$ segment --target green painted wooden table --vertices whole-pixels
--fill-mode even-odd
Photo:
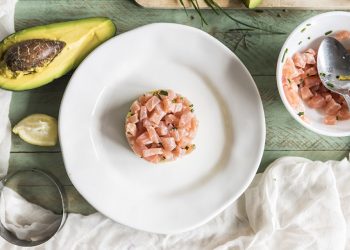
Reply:
[[[106,16],[112,18],[117,26],[119,34],[148,23],[159,22],[172,22],[184,24],[200,28],[213,35],[236,53],[247,67],[253,76],[259,89],[263,102],[267,126],[267,137],[263,159],[259,169],[260,173],[276,158],[289,155],[307,157],[314,160],[325,160],[332,159],[339,160],[347,156],[350,149],[350,138],[332,138],[318,135],[305,129],[292,118],[284,107],[279,97],[276,85],[275,74],[275,68],[279,51],[288,34],[302,21],[321,12],[317,11],[267,10],[232,10],[228,12],[240,22],[234,22],[223,15],[219,16],[210,11],[203,11],[209,25],[202,27],[199,19],[194,11],[189,11],[188,17],[183,10],[151,10],[141,8],[129,0],[20,0],[16,7],[15,22],[17,30],[36,25],[94,16]],[[59,146],[49,148],[32,146],[20,140],[17,136],[13,136],[10,163],[10,171],[35,167],[49,171],[58,177],[65,187],[68,197],[68,208],[70,212],[89,214],[95,211],[93,207],[86,202],[72,185],[65,171]],[[33,113],[46,113],[57,117],[62,96],[72,73],[70,73],[51,84],[34,90],[14,93],[10,111],[10,118],[13,125],[22,118]],[[33,192],[38,189],[43,190],[43,186],[32,187]]]

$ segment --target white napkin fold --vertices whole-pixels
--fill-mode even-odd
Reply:
[[[38,241],[48,237],[48,235],[52,235],[57,229],[61,222],[61,216],[57,215],[52,212],[37,205],[29,202],[11,189],[6,187],[5,186],[0,198],[0,219],[3,225],[6,225],[7,229],[15,234],[18,239],[34,241]]]
[[[75,250],[90,249],[187,249],[195,250],[216,249],[262,249],[266,250],[283,249],[298,249],[337,250],[350,249],[350,187],[350,162],[346,159],[341,161],[315,162],[303,158],[291,157],[284,157],[272,163],[263,174],[258,174],[246,192],[233,204],[222,213],[210,222],[192,231],[176,235],[159,235],[140,231],[118,224],[98,213],[87,216],[76,214],[70,214],[64,227],[56,236],[46,243],[32,249],[71,249]],[[0,249],[15,249],[15,247],[0,239]],[[29,208],[28,213],[32,213]]]
[[[8,162],[11,145],[11,125],[8,117],[9,109],[12,94],[10,91],[0,90],[0,177],[6,175],[8,167]],[[14,32],[14,15],[16,0],[0,0],[0,41],[8,35]]]

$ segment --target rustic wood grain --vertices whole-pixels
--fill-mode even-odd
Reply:
[[[319,9],[317,10],[326,9],[350,9],[350,6],[348,0],[291,0],[263,0],[259,7],[260,8],[280,8],[303,9]],[[183,8],[179,0],[135,0],[135,2],[142,6],[146,8],[150,8],[171,9]],[[216,3],[223,8],[232,8],[239,9],[246,8],[241,0],[216,0]],[[198,4],[200,8],[208,8],[208,7],[204,0],[198,0]],[[192,7],[191,2],[187,0],[184,0],[184,4],[186,8]]]

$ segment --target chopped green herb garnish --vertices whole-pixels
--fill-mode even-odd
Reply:
[[[284,62],[285,56],[288,51],[288,48],[286,48],[283,55],[282,60],[282,64]]]
[[[288,77],[287,79],[290,84],[291,82],[291,81]]]
[[[195,149],[196,147],[196,145],[194,144],[192,144],[192,148]]]
[[[330,83],[327,83],[327,86],[331,88],[334,88],[334,85]]]
[[[133,115],[133,114],[130,110],[127,115],[127,117],[129,117]]]
[[[188,106],[191,108],[193,108],[194,105],[192,104]]]
[[[302,43],[302,41],[299,41],[298,45],[301,45]]]
[[[194,109],[193,108],[189,111],[194,112]]]
[[[168,96],[168,92],[164,90],[160,90],[159,93],[161,95]]]
[[[308,40],[312,39],[310,38],[312,37],[308,37]]]
[[[307,24],[305,25],[307,26],[311,26],[311,24],[309,23]]]
[[[326,75],[326,74],[322,72],[318,74],[322,77],[325,77]]]
[[[182,96],[179,98],[182,100],[185,98]]]
[[[332,33],[332,30],[328,31],[324,34],[327,35],[328,35]]]
[[[175,127],[173,127],[172,130],[177,130],[177,128]]]
[[[299,111],[298,116],[303,116],[304,114],[304,112],[300,112]]]
[[[303,32],[307,29],[305,28],[304,28],[300,31]]]
[[[174,99],[173,98],[172,103],[176,103],[176,99]]]

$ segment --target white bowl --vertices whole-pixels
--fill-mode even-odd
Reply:
[[[287,100],[283,89],[282,80],[283,56],[284,58],[284,63],[287,57],[292,57],[294,53],[303,51],[310,47],[315,49],[318,48],[320,43],[324,37],[326,37],[325,33],[332,31],[330,35],[335,32],[341,30],[350,30],[350,13],[348,12],[335,11],[321,14],[313,17],[300,24],[289,36],[285,42],[280,52],[277,64],[277,71],[276,73],[278,89],[282,100],[286,108],[289,112],[300,124],[316,133],[324,135],[338,137],[350,135],[350,120],[344,121],[338,121],[336,125],[327,125],[323,123],[324,114],[317,110],[309,108],[305,103],[305,117],[307,118],[307,122],[302,119],[298,114],[299,110],[294,109]]]

